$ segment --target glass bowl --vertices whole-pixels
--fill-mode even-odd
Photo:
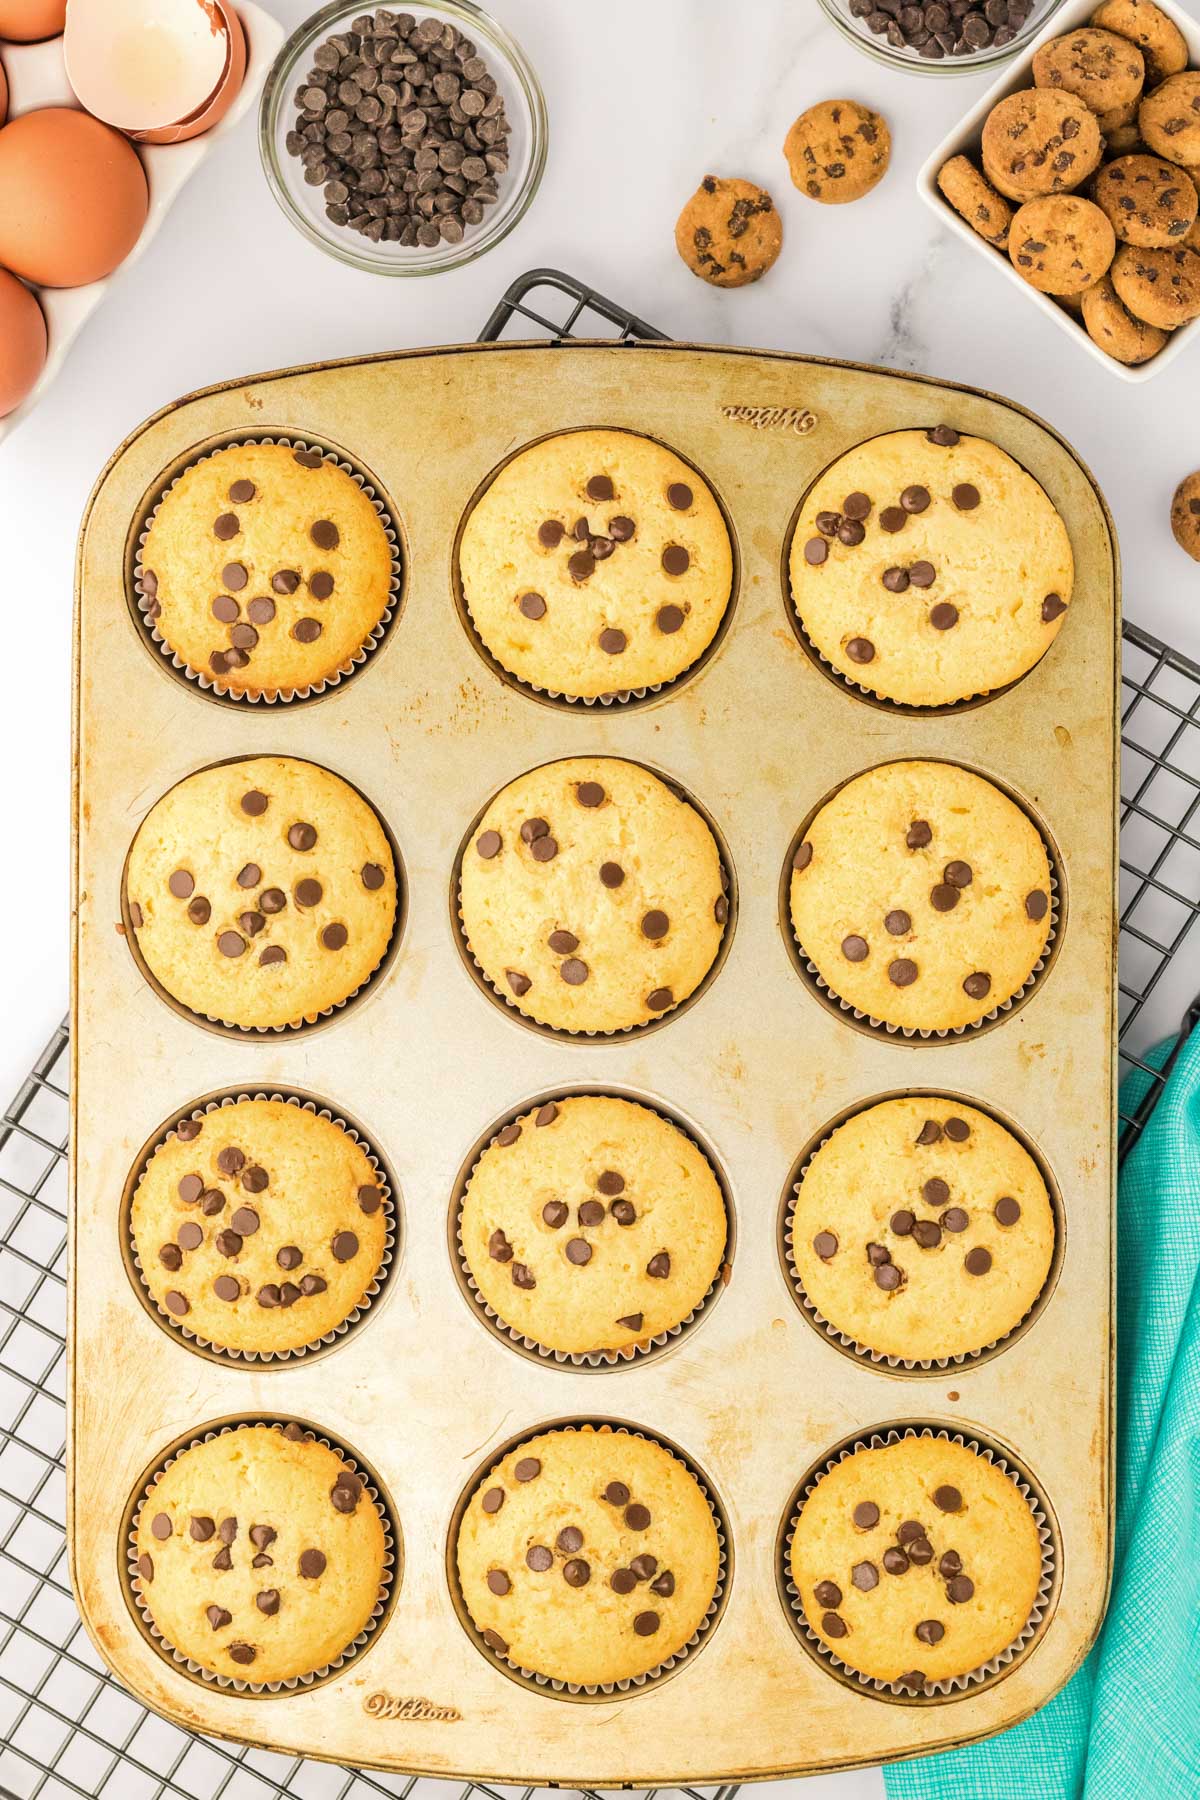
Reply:
[[[283,44],[268,75],[260,106],[260,151],[268,185],[285,214],[304,236],[337,259],[356,268],[390,276],[425,276],[464,265],[494,247],[518,224],[536,194],[546,162],[548,122],[544,97],[537,76],[518,44],[504,28],[469,0],[437,0],[436,4],[410,6],[418,22],[430,17],[452,24],[474,42],[501,94],[512,130],[508,139],[509,166],[500,179],[499,197],[458,243],[442,242],[430,248],[369,239],[326,218],[324,185],[308,185],[302,160],[288,153],[285,140],[297,116],[295,95],[312,64],[313,52],[331,35],[352,29],[354,20],[381,9],[334,0],[307,19]]]
[[[968,55],[949,55],[936,59],[922,57],[916,49],[893,47],[884,35],[873,34],[863,18],[853,16],[850,0],[818,0],[821,8],[836,28],[860,50],[877,61],[909,73],[934,76],[971,75],[998,67],[1020,52],[1042,29],[1063,2],[1059,0],[1036,0],[1029,16],[1013,38],[999,48],[992,45]]]

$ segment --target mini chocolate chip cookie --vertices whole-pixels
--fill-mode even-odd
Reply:
[[[1113,158],[1132,153],[1141,147],[1140,131],[1137,120],[1138,102],[1134,102],[1129,108],[1118,110],[1110,114],[1100,115],[1098,121],[1106,146],[1106,154]]]
[[[1150,150],[1177,164],[1190,169],[1200,168],[1200,71],[1186,70],[1170,77],[1144,97],[1139,109],[1139,124],[1142,137]]]
[[[890,160],[891,144],[889,128],[881,115],[850,99],[820,101],[800,115],[789,130],[783,148],[794,186],[811,198],[825,204],[847,203],[863,197],[884,177]]]
[[[715,287],[738,287],[758,281],[776,261],[782,245],[782,223],[769,192],[744,179],[706,175],[679,215],[674,232],[677,251],[691,272]]]
[[[1149,360],[1163,348],[1167,341],[1168,333],[1132,315],[1117,294],[1111,278],[1107,274],[1081,298],[1082,319],[1090,337],[1114,359],[1128,365],[1135,365]]]
[[[1037,88],[1014,93],[999,102],[988,116],[982,131],[982,155],[985,175],[1003,195],[1019,202],[1077,188],[1099,166],[1103,144],[1097,119],[1084,102],[1068,92]]]
[[[1117,245],[1112,225],[1098,206],[1076,195],[1052,195],[1025,203],[1014,215],[1007,244],[1011,262],[1024,279],[1040,291],[1051,294],[1076,294],[1099,280],[1111,264]]]
[[[1141,51],[1128,40],[1105,30],[1085,27],[1051,40],[1038,50],[1033,59],[1034,82],[1039,89],[1062,89],[1079,97],[1095,114],[1102,115],[1127,108],[1139,98],[1144,85],[1144,65]]]
[[[1200,251],[1186,244],[1170,248],[1144,248],[1120,245],[1111,267],[1112,281],[1117,293],[1135,317],[1168,331],[1200,316]]]
[[[1123,156],[1101,168],[1092,188],[1095,203],[1106,214],[1119,240],[1142,247],[1167,247],[1186,240],[1200,205],[1195,187],[1181,169],[1155,156],[1143,154]]]
[[[1196,561],[1200,563],[1200,469],[1181,480],[1174,494],[1171,510],[1171,527],[1177,542],[1184,551]]]
[[[972,228],[988,242],[1000,248],[1007,246],[1012,210],[1009,204],[989,183],[965,155],[957,155],[943,165],[937,176],[938,188],[949,203]]]
[[[1167,77],[1186,68],[1188,59],[1187,45],[1177,25],[1150,0],[1103,0],[1091,18],[1092,25],[1126,38],[1140,48],[1144,61],[1147,87],[1157,85]]]

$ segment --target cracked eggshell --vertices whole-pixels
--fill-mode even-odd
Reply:
[[[88,111],[143,143],[176,143],[199,135],[216,124],[228,110],[242,85],[246,64],[246,40],[238,15],[221,0],[70,0],[64,45],[67,73],[77,97]]]

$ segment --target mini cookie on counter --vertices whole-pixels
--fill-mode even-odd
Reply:
[[[1018,202],[1074,189],[1089,177],[1100,163],[1103,143],[1096,117],[1081,99],[1060,90],[1036,88],[1013,93],[1000,101],[987,116],[982,133],[982,156],[985,175],[1003,195]]]
[[[1063,193],[1027,202],[1015,213],[1009,233],[1008,248],[1010,259],[1022,278],[1040,291],[1055,295],[1081,293],[1107,272],[1117,248],[1113,227],[1100,207],[1077,195]]]
[[[616,758],[592,757],[555,761],[516,778],[490,802],[462,856],[460,892],[462,926],[469,951],[493,988],[526,1016],[557,1029],[586,1032],[619,1032],[667,1013],[696,990],[717,957],[728,913],[722,865],[713,834],[694,808],[645,768]]]
[[[905,1030],[955,1031],[978,1020],[1020,992],[1044,952],[1050,927],[1050,870],[1046,850],[1035,827],[1019,807],[990,782],[951,763],[906,761],[884,764],[849,781],[818,811],[793,859],[790,892],[791,919],[800,948],[836,997],[869,1016]]]
[[[1032,64],[1035,86],[1071,92],[1098,115],[1123,114],[1141,96],[1145,75],[1143,57],[1137,46],[1122,36],[1094,27],[1084,27],[1050,40],[1035,53]]]
[[[474,1283],[502,1323],[552,1350],[574,1355],[629,1347],[677,1327],[701,1303],[719,1272],[728,1236],[722,1190],[707,1159],[679,1128],[647,1108],[617,1097],[578,1094],[543,1104],[503,1128],[471,1173],[462,1207],[460,1240]]]
[[[1035,1607],[1042,1574],[1041,1536],[1029,1505],[1009,1475],[974,1450],[943,1439],[911,1436],[876,1448],[859,1448],[826,1471],[804,1501],[790,1546],[789,1568],[810,1628],[842,1663],[872,1679],[921,1693],[929,1684],[972,1673],[1018,1639]]]
[[[1200,70],[1186,70],[1170,77],[1145,96],[1139,109],[1139,124],[1142,137],[1150,150],[1170,161],[1190,169],[1200,168]]]
[[[824,100],[807,109],[793,123],[782,146],[793,184],[812,199],[828,204],[848,203],[864,196],[884,177],[890,161],[891,147],[890,131],[882,116],[853,100]]]
[[[1103,0],[1091,18],[1092,25],[1126,38],[1139,47],[1143,55],[1147,87],[1157,85],[1168,76],[1186,68],[1188,59],[1187,43],[1177,26],[1152,0]]]
[[[1111,279],[1117,294],[1133,314],[1148,324],[1169,331],[1200,316],[1200,251],[1187,243],[1168,248],[1144,248],[1127,245],[1120,246],[1111,266]]]
[[[278,444],[250,443],[221,449],[187,468],[156,508],[142,552],[142,586],[146,613],[159,635],[192,671],[211,677],[233,693],[274,698],[348,672],[390,605],[393,550],[378,512],[356,479],[320,453]]]
[[[775,262],[782,246],[782,222],[769,193],[745,179],[706,175],[679,215],[675,230],[677,252],[693,274],[717,287],[739,287],[759,280]]]
[[[1168,333],[1135,317],[1118,296],[1109,274],[1082,296],[1082,315],[1086,329],[1095,342],[1110,355],[1122,363],[1133,365],[1149,360],[1163,348],[1168,340]]]
[[[1018,678],[1036,664],[1060,630],[1073,587],[1073,554],[1063,521],[1040,485],[996,444],[943,427],[889,433],[855,446],[824,471],[807,497],[789,552],[791,593],[801,624],[821,656],[852,682],[892,701],[939,706],[996,689]]]
[[[804,1171],[792,1215],[792,1256],[807,1297],[834,1329],[879,1355],[918,1362],[973,1354],[1012,1331],[1028,1313],[1044,1287],[1054,1248],[1054,1222],[1046,1186],[1033,1158],[1010,1132],[977,1109],[933,1095],[887,1100],[851,1117],[821,1146]]]
[[[360,1144],[330,1119],[281,1100],[244,1099],[196,1118],[184,1118],[146,1164],[132,1200],[131,1228],[143,1280],[158,1306],[179,1324],[219,1348],[261,1354],[288,1352],[315,1342],[341,1324],[364,1299],[383,1261],[389,1220],[375,1167]]]
[[[938,173],[937,184],[944,197],[973,229],[989,242],[1003,249],[1007,245],[1012,209],[1008,203],[988,182],[965,155],[959,155],[947,160]]]
[[[358,1476],[339,1456],[300,1428],[258,1425],[229,1431],[186,1448],[157,1476],[139,1510],[136,1527],[138,1596],[167,1644],[215,1675],[257,1683],[286,1682],[320,1670],[344,1653],[368,1624],[379,1598],[385,1570],[386,1544],[383,1521]]]
[[[720,1565],[718,1536],[712,1510],[697,1480],[680,1460],[657,1443],[627,1431],[587,1426],[547,1431],[512,1450],[482,1479],[461,1520],[456,1547],[458,1577],[469,1616],[490,1649],[514,1665],[563,1683],[588,1686],[634,1680],[681,1652],[701,1626],[716,1593]]]
[[[262,757],[215,765],[185,778],[152,805],[133,840],[125,870],[125,898],[138,949],[150,971],[171,996],[196,1013],[251,1030],[297,1024],[343,1002],[373,974],[388,947],[397,917],[397,881],[390,845],[373,808],[347,783],[318,765],[286,757]]]
[[[1200,563],[1200,469],[1181,480],[1174,494],[1171,510],[1171,525],[1176,541],[1184,551],[1196,561]]]
[[[1196,218],[1200,197],[1184,171],[1154,155],[1138,154],[1121,157],[1105,165],[1095,178],[1092,191],[1096,205],[1106,214],[1119,240],[1142,247],[1166,247],[1185,240]]]
[[[713,493],[693,469],[663,445],[625,430],[570,431],[531,446],[506,463],[472,510],[463,532],[459,560],[464,598],[476,630],[490,653],[519,680],[574,698],[592,698],[667,683],[692,665],[714,638],[731,598],[733,567],[729,534]]]

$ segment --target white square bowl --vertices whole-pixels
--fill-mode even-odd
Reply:
[[[1033,86],[1032,58],[1043,43],[1088,23],[1100,0],[1066,0],[1020,57],[994,83],[957,127],[935,148],[917,175],[918,195],[946,226],[1001,272],[1014,287],[1115,376],[1130,383],[1142,383],[1163,372],[1200,334],[1200,318],[1175,329],[1159,354],[1141,365],[1122,365],[1100,348],[1074,316],[1022,279],[1005,253],[989,244],[950,207],[937,188],[937,173],[948,159],[964,152],[977,162],[983,124],[996,103],[1013,92]],[[1190,67],[1200,67],[1200,21],[1173,0],[1155,0],[1155,4],[1178,26],[1188,46]]]

